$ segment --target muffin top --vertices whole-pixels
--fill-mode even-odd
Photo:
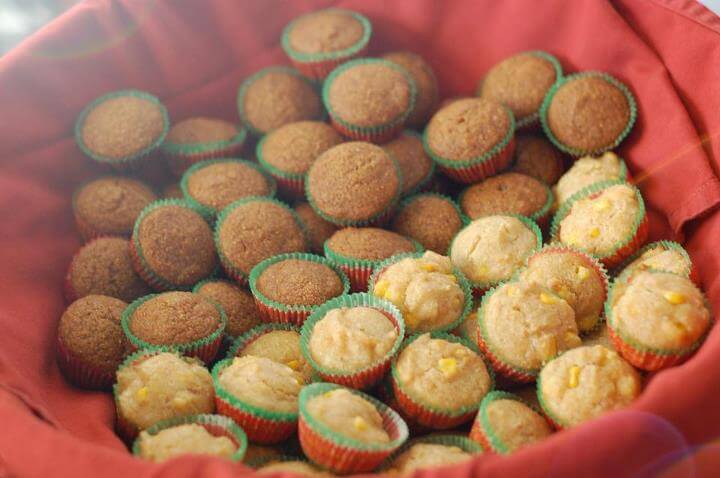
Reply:
[[[406,122],[409,126],[419,128],[423,127],[434,111],[438,101],[438,86],[436,77],[431,67],[421,56],[416,53],[408,51],[398,51],[385,54],[382,58],[392,62],[404,68],[410,75],[415,82],[416,92],[416,98],[415,105]]]
[[[501,453],[511,453],[522,447],[539,441],[549,436],[553,432],[548,423],[542,415],[513,395],[500,392],[495,392],[486,396],[477,420],[486,420],[486,424],[494,439],[491,443]]]
[[[392,230],[417,241],[426,249],[442,254],[447,252],[452,239],[463,226],[463,220],[457,207],[451,199],[443,196],[432,194],[421,194],[409,199],[401,205],[392,222]]]
[[[237,337],[245,332],[261,323],[258,309],[250,292],[242,288],[231,282],[223,280],[208,280],[199,284],[194,288],[193,292],[209,299],[216,301],[222,308],[226,315],[227,323],[225,333],[233,337]]]
[[[316,159],[324,152],[332,147],[342,143],[342,137],[328,124],[316,121],[301,121],[284,125],[269,133],[258,146],[258,158],[277,170],[288,175],[299,176],[304,175]]]
[[[407,450],[398,455],[391,463],[388,472],[400,474],[407,474],[415,470],[449,465],[463,462],[470,459],[473,456],[459,447],[433,443],[424,443],[420,442],[409,446]]]
[[[152,435],[144,431],[139,435],[139,456],[144,459],[159,463],[181,455],[190,454],[197,454],[215,456],[230,459],[237,450],[237,446],[226,436],[214,436],[204,426],[193,423],[189,423],[166,428]]]
[[[290,47],[297,52],[307,54],[313,54],[335,52],[347,49],[355,45],[363,38],[365,31],[363,24],[350,11],[339,9],[326,9],[313,12],[302,16],[293,21],[288,31],[288,39]]]
[[[610,180],[625,179],[624,165],[619,157],[611,152],[607,152],[599,157],[583,157],[576,160],[571,167],[558,181],[554,188],[557,204],[561,205],[574,194],[584,188],[598,182]]]
[[[668,241],[659,241],[647,245],[639,252],[636,257],[627,264],[623,270],[623,274],[630,273],[652,269],[670,272],[684,276],[688,276],[693,266],[689,256],[685,250],[679,244]]]
[[[322,304],[328,300],[343,293],[343,283],[338,273],[326,264],[309,260],[289,258],[270,264],[260,272],[255,283],[256,290],[265,297],[273,301],[288,305],[304,305],[309,306]]]
[[[345,228],[337,231],[325,242],[326,249],[343,256],[355,259],[362,259],[376,261],[388,258],[393,255],[405,252],[414,252],[416,248],[412,241],[405,237],[387,230],[376,228]]]
[[[508,172],[491,177],[469,187],[462,193],[459,200],[462,211],[472,220],[487,215],[505,213],[522,215],[528,217],[535,218],[542,215],[548,210],[552,200],[552,194],[547,186],[540,181],[530,176],[513,172]]]
[[[402,194],[407,194],[413,191],[427,179],[432,172],[433,162],[427,155],[424,150],[422,140],[419,134],[409,130],[405,130],[399,137],[383,145],[383,149],[397,161],[402,175]]]
[[[347,142],[331,148],[317,158],[308,172],[306,188],[312,206],[328,220],[338,223],[363,222],[372,219],[387,209],[398,197],[402,187],[399,168],[396,162],[381,148],[372,144],[363,142]]]
[[[173,125],[170,129],[166,138],[166,143],[182,145],[190,145],[221,142],[227,141],[239,134],[239,128],[231,122],[216,118],[212,118],[199,116],[185,119]]]
[[[516,137],[515,161],[512,171],[533,177],[549,185],[555,184],[563,173],[564,169],[561,152],[555,148],[552,143],[543,137],[535,135],[524,135]]]
[[[310,249],[315,253],[324,254],[324,242],[337,231],[337,226],[327,221],[317,214],[312,208],[309,203],[303,202],[295,205],[294,210],[297,214],[305,228],[310,244]]]
[[[270,330],[260,335],[254,339],[238,352],[238,356],[244,356],[249,355],[266,358],[285,365],[298,372],[303,376],[306,382],[309,382],[312,376],[312,369],[305,359],[301,351],[300,344],[300,335],[299,330]]]
[[[338,388],[312,398],[307,403],[306,410],[309,415],[323,425],[338,434],[364,444],[385,444],[390,442],[391,438],[383,426],[383,420],[375,405],[358,394],[343,388]]]

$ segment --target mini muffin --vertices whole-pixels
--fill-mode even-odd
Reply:
[[[592,331],[600,322],[603,312],[603,305],[607,296],[608,282],[607,273],[599,262],[590,255],[567,248],[552,246],[547,246],[528,258],[527,266],[519,275],[520,280],[527,283],[535,283],[549,289],[566,301],[574,309],[577,326],[580,332],[585,333]]]
[[[316,11],[300,16],[287,25],[283,32],[282,39],[282,47],[296,68],[306,76],[321,81],[337,66],[352,58],[363,55],[366,50],[372,31],[371,24],[366,17],[356,12],[343,9],[332,8]]]
[[[466,422],[474,416],[483,398],[493,387],[493,377],[485,364],[481,355],[476,352],[472,343],[448,334],[434,332],[430,334],[416,335],[408,338],[392,365],[392,378],[393,390],[401,409],[412,419],[425,426],[437,429],[449,429]]]
[[[566,301],[549,290],[535,283],[510,282],[499,286],[485,294],[478,312],[479,335],[478,340],[480,347],[486,354],[497,372],[516,381],[525,383],[533,381],[544,364],[554,358],[557,354],[581,344],[573,310]]]
[[[323,472],[318,468],[307,462],[296,459],[289,459],[285,460],[272,460],[266,464],[257,469],[257,474],[266,474],[282,472],[289,472],[297,475],[313,477],[320,477],[333,476]]]
[[[308,172],[306,180],[306,192],[309,202],[315,211],[326,220],[338,225],[364,225],[374,222],[381,222],[389,216],[401,193],[402,187],[401,173],[397,161],[389,155],[381,148],[372,144],[360,141],[344,143],[331,148],[317,158]]]
[[[492,391],[484,398],[470,434],[471,438],[481,444],[487,449],[500,454],[507,454],[512,453],[523,447],[542,440],[551,435],[552,429],[544,417],[535,409],[527,404],[519,397],[510,393],[498,391]]]
[[[543,137],[535,135],[526,135],[517,137],[516,141],[515,160],[512,171],[530,176],[543,182],[548,185],[554,185],[564,172],[564,165],[562,155],[548,140]]]
[[[565,245],[573,247],[593,255],[609,268],[615,267],[639,249],[648,237],[648,223],[643,199],[637,187],[618,181],[595,183],[579,192],[563,205],[554,218],[551,233],[553,239]]]
[[[464,183],[472,183],[493,175],[498,171],[506,168],[511,162],[515,143],[513,137],[515,130],[515,122],[512,112],[500,103],[483,98],[457,100],[442,108],[433,116],[424,132],[424,143],[426,151],[438,165],[439,169],[453,180]]]
[[[286,67],[274,66],[259,71],[251,76],[242,83],[239,89],[237,99],[237,105],[240,117],[249,131],[258,136],[268,133],[286,124],[306,120],[319,120],[323,114],[323,107],[319,96],[311,82],[294,69]]]
[[[99,295],[89,295],[75,301],[63,312],[58,325],[57,357],[59,367],[69,381],[80,387],[95,389],[107,389],[114,381],[114,372],[125,357],[128,345],[120,324],[120,317],[127,304],[120,299]]]
[[[464,277],[453,265],[449,258],[433,252],[403,254],[394,256],[377,266],[369,284],[369,291],[376,296],[391,301],[402,313],[408,333],[416,333],[451,330],[463,321],[472,307],[472,293],[469,285]]]
[[[401,131],[404,124],[415,105],[416,97],[415,82],[405,68],[386,60],[374,58],[364,58],[347,62],[337,68],[328,76],[323,85],[323,101],[333,125],[343,136],[357,140],[369,141],[375,143],[383,143],[393,138]]]
[[[196,359],[181,356],[175,352],[169,352],[159,349],[140,351],[130,356],[116,372],[117,382],[114,389],[118,420],[118,429],[125,438],[133,438],[140,431],[148,428],[160,421],[177,417],[214,412],[214,394],[211,376],[207,369]]]
[[[185,201],[173,200],[160,200],[146,207],[136,221],[131,242],[131,255],[135,269],[142,278],[156,290],[189,290],[198,282],[214,274],[217,268],[217,260],[212,231],[202,214]]]
[[[179,183],[172,183],[165,186],[162,191],[162,199],[184,199],[183,193]]]
[[[606,306],[610,335],[620,354],[634,366],[646,370],[657,370],[675,365],[687,359],[702,343],[712,323],[712,316],[702,293],[688,278],[669,272],[649,270],[638,272],[631,276],[623,276],[615,281],[611,295]]]
[[[86,240],[105,235],[130,236],[137,218],[143,209],[157,198],[151,189],[140,181],[134,179],[116,176],[108,176],[91,181],[83,185],[73,195],[73,210],[76,226],[81,236]]]
[[[624,161],[612,152],[607,152],[598,157],[587,156],[577,159],[566,173],[562,175],[553,188],[557,205],[556,207],[560,207],[573,195],[584,188],[598,182],[613,180],[620,180],[624,181],[628,179],[628,173],[626,165]]]
[[[408,126],[418,129],[423,128],[436,108],[439,96],[437,80],[431,67],[421,56],[416,53],[408,51],[399,51],[385,54],[382,58],[390,61],[406,69],[414,81],[416,88],[416,98],[415,105],[406,122]]]
[[[427,155],[424,150],[421,135],[411,130],[405,130],[395,139],[383,145],[383,149],[398,162],[400,168],[402,179],[402,195],[409,195],[421,189],[427,187],[433,176],[435,168],[435,164]]]
[[[550,140],[560,149],[574,156],[597,154],[617,147],[632,129],[636,118],[636,102],[629,90],[623,83],[604,73],[589,71],[566,76],[554,85],[545,98],[540,113],[543,129]]]
[[[137,349],[156,346],[171,346],[183,353],[197,357],[206,362],[210,362],[217,353],[227,320],[223,311],[215,302],[200,295],[189,292],[174,291],[146,296],[135,301],[123,311],[122,322],[123,330],[133,346]]]
[[[213,300],[218,303],[226,314],[227,323],[224,333],[233,338],[237,338],[252,328],[261,324],[260,314],[250,292],[226,280],[214,279],[210,279],[199,283],[193,288],[193,292],[208,299]]]
[[[545,97],[550,89],[562,76],[562,68],[559,62],[554,56],[542,51],[529,51],[517,54],[507,58],[494,65],[478,85],[477,95],[486,98],[502,103],[511,109],[517,121],[518,128],[524,128],[538,125],[539,111]]]
[[[123,90],[110,93],[98,98],[88,105],[79,116],[75,126],[75,139],[82,152],[93,160],[121,169],[127,169],[135,166],[153,152],[163,141],[168,132],[169,122],[167,110],[156,97],[138,90]]]
[[[324,219],[316,213],[309,203],[303,202],[296,204],[293,208],[300,220],[307,234],[310,245],[310,250],[315,253],[324,254],[324,242],[336,232],[338,227]]]
[[[391,475],[398,474],[405,475],[417,470],[446,466],[461,463],[469,460],[476,454],[482,453],[480,446],[465,437],[457,435],[432,435],[413,440],[407,443],[391,457],[388,464],[382,470]]]
[[[304,252],[307,246],[305,234],[298,217],[287,205],[274,199],[263,197],[250,197],[235,202],[223,210],[217,220],[215,230],[215,243],[224,271],[228,276],[242,284],[247,283],[247,279],[253,267],[268,258],[279,254],[293,252]]]
[[[541,224],[545,224],[549,218],[550,208],[553,202],[553,195],[548,186],[535,178],[520,173],[508,172],[484,180],[465,189],[459,197],[459,204],[463,213],[471,219],[475,219],[488,215],[505,213],[525,216]]]
[[[646,245],[625,261],[616,271],[617,274],[632,274],[650,269],[660,270],[670,272],[687,277],[697,284],[699,284],[699,278],[695,267],[687,251],[679,244],[675,242],[662,240],[662,241],[653,242]]]
[[[511,278],[524,264],[527,257],[541,247],[542,240],[540,230],[534,222],[521,216],[493,215],[476,219],[460,231],[453,240],[449,251],[449,255],[453,263],[471,282],[476,289],[486,289],[497,283]]]
[[[129,302],[149,293],[150,289],[147,285],[134,270],[131,258],[129,242],[125,239],[116,237],[100,237],[85,244],[74,256],[67,272],[65,286],[65,293],[67,300],[71,302],[79,298],[93,294],[114,297]]]
[[[449,197],[433,193],[425,193],[409,197],[399,204],[398,210],[391,223],[392,230],[417,241],[426,249],[442,254],[446,253],[453,238],[463,226],[465,219],[456,203]]]
[[[275,192],[275,182],[260,168],[255,164],[248,161],[236,159],[214,159],[197,163],[185,172],[181,182],[184,198],[190,203],[199,209],[204,210],[210,215],[215,215],[234,201],[247,197],[256,196],[273,196]]]
[[[564,353],[544,366],[538,378],[538,397],[544,412],[552,421],[555,428],[567,428],[575,426],[609,412],[627,407],[641,393],[641,379],[636,370],[616,353],[600,345],[579,347]]]
[[[345,228],[337,231],[325,242],[324,247],[326,257],[336,263],[347,275],[351,283],[352,290],[357,292],[367,290],[367,283],[374,268],[384,260],[398,253],[421,251],[421,246],[412,240],[393,232],[377,228]]]

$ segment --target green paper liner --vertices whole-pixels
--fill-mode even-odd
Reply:
[[[405,198],[415,195],[421,192],[427,191],[432,187],[431,183],[434,177],[436,169],[436,163],[430,159],[430,166],[425,176],[413,187],[406,191],[402,191],[401,196]],[[401,136],[412,136],[422,141],[422,135],[416,131],[411,129],[404,129],[400,135]],[[389,156],[393,156],[393,155],[386,150],[386,152]]]
[[[235,163],[247,166],[260,173],[266,179],[269,190],[267,197],[274,197],[276,190],[276,185],[275,180],[256,164],[250,161],[238,158],[217,158],[215,159],[210,159],[197,162],[193,165],[184,173],[180,182],[180,187],[183,193],[184,198],[192,207],[201,212],[206,217],[214,218],[221,210],[219,210],[210,205],[204,204],[192,196],[188,188],[189,177],[196,172],[204,168],[215,164],[228,163]]]
[[[379,471],[384,472],[388,472],[392,467],[393,462],[400,456],[413,446],[417,444],[430,444],[441,445],[451,447],[456,447],[467,453],[474,455],[481,454],[487,449],[480,444],[464,436],[451,434],[436,434],[415,438],[407,442],[389,457],[380,468]]]
[[[104,95],[97,98],[84,108],[77,120],[74,129],[74,134],[76,142],[80,150],[88,157],[100,163],[109,165],[119,170],[126,170],[135,169],[141,162],[149,157],[163,142],[169,130],[170,124],[168,113],[165,107],[158,98],[146,92],[131,89],[115,91]],[[119,158],[112,158],[99,155],[90,150],[84,142],[82,136],[82,128],[86,118],[91,111],[96,107],[107,100],[124,96],[132,96],[150,101],[156,105],[160,110],[163,121],[163,130],[153,143],[134,154]]]
[[[243,401],[224,388],[219,381],[221,372],[231,364],[233,359],[225,359],[218,362],[212,369],[212,377],[216,395],[215,399],[217,412],[222,415],[230,417],[244,429],[250,441],[260,444],[273,444],[281,442],[290,437],[296,430],[298,417],[298,413],[272,411]]]
[[[376,58],[362,58],[346,62],[336,68],[328,75],[323,84],[322,93],[322,99],[331,121],[332,126],[346,138],[374,143],[385,143],[399,134],[402,130],[407,119],[414,108],[417,94],[415,82],[406,70],[398,65],[387,60]],[[390,121],[370,126],[361,126],[355,125],[339,117],[333,109],[329,97],[329,93],[332,83],[345,71],[356,66],[371,64],[382,65],[401,73],[405,78],[409,86],[410,96],[407,109],[397,117]]]
[[[457,282],[463,293],[464,297],[464,304],[460,314],[456,319],[446,325],[427,330],[413,330],[406,322],[405,327],[409,334],[426,333],[435,331],[438,332],[448,332],[456,328],[465,320],[472,309],[473,301],[473,295],[471,286],[467,279],[457,267],[453,266],[452,271],[457,280]],[[375,285],[379,276],[390,266],[404,259],[409,258],[417,259],[423,257],[424,252],[416,252],[414,253],[403,253],[392,256],[386,259],[376,266],[368,282],[368,293],[375,297],[374,292]]]
[[[538,179],[537,181],[541,183],[546,192],[546,199],[543,205],[536,211],[526,217],[536,222],[541,229],[545,229],[549,224],[551,216],[551,209],[555,201],[555,197],[553,191],[548,185]],[[471,186],[468,187],[459,194],[457,202],[462,212],[462,205],[464,197],[468,190]],[[507,211],[506,212],[492,213],[495,214],[516,214],[511,212]],[[468,218],[470,222],[474,219],[463,212],[464,216]],[[488,214],[484,214],[478,217],[486,216]]]
[[[566,153],[577,157],[589,155],[596,155],[609,150],[616,149],[631,131],[635,123],[637,115],[637,105],[634,97],[627,86],[615,78],[606,73],[597,71],[586,71],[563,77],[552,86],[546,95],[539,112],[541,124],[546,136],[557,148]],[[585,77],[598,77],[603,79],[617,88],[623,93],[627,100],[629,109],[629,115],[628,122],[624,129],[615,140],[608,144],[592,150],[581,150],[565,144],[560,141],[553,133],[548,123],[547,115],[554,96],[562,86],[569,82]]]
[[[223,436],[228,438],[234,443],[237,448],[236,452],[228,459],[233,462],[241,462],[247,449],[247,437],[244,431],[237,424],[227,417],[218,415],[204,414],[172,418],[161,421],[145,430],[150,435],[155,435],[163,430],[181,425],[190,424],[195,424],[200,425],[204,428],[212,435],[218,437]],[[132,448],[133,455],[142,458],[140,447],[141,437],[134,441]]]
[[[263,150],[265,141],[268,135],[266,134],[257,142],[255,153],[257,160],[260,165],[276,182],[280,191],[286,195],[294,199],[302,200],[305,195],[305,173],[296,173],[284,171],[266,161],[264,157]]]
[[[100,369],[84,360],[68,348],[59,335],[56,342],[56,354],[58,366],[66,379],[75,385],[82,388],[97,390],[109,390],[115,381],[115,372]]]
[[[302,16],[295,19],[284,28],[281,39],[282,48],[293,64],[303,75],[316,80],[323,80],[331,71],[344,62],[356,57],[363,56],[366,51],[372,32],[372,26],[368,18],[354,11],[343,9],[332,8],[323,11],[336,11],[346,13],[356,19],[362,25],[363,33],[360,39],[354,44],[347,48],[328,52],[312,53],[300,52],[292,48],[289,38],[290,32],[293,26]],[[308,15],[320,13],[316,11]]]
[[[165,347],[191,357],[195,357],[207,364],[211,362],[217,354],[220,347],[227,321],[226,315],[222,308],[214,301],[209,299],[205,299],[216,308],[220,315],[220,324],[217,329],[204,337],[190,342],[170,344],[155,344],[148,342],[137,336],[133,333],[130,326],[130,322],[135,311],[145,302],[161,295],[162,294],[149,294],[134,301],[126,307],[121,316],[121,326],[132,347],[136,350],[140,349]]]
[[[301,350],[306,360],[323,380],[356,389],[368,389],[380,382],[389,369],[392,358],[397,354],[405,335],[405,325],[401,312],[391,303],[365,293],[339,296],[323,304],[311,314],[301,329],[301,338],[300,342]],[[310,349],[310,341],[314,326],[332,310],[340,308],[353,308],[355,307],[369,307],[379,311],[392,322],[398,334],[392,348],[380,359],[356,371],[346,371],[331,369],[320,365],[314,358]]]
[[[397,361],[405,348],[423,334],[415,334],[406,339],[402,345],[400,350],[392,362],[390,378],[394,395],[400,409],[414,421],[426,427],[434,429],[447,429],[454,428],[472,419],[480,406],[481,399],[475,404],[455,410],[444,409],[426,404],[406,390],[399,378],[397,368]],[[461,344],[475,352],[482,358],[491,381],[489,391],[493,390],[495,386],[495,376],[492,368],[478,352],[476,345],[472,342],[444,332],[431,332],[430,337],[436,339],[441,339],[451,342]]]
[[[674,241],[666,240],[660,240],[654,242],[648,243],[626,259],[613,271],[613,275],[618,276],[633,262],[649,250],[657,247],[661,247],[666,250],[674,250],[680,253],[688,263],[682,275],[690,279],[699,287],[701,287],[701,283],[698,270],[696,266],[693,262],[686,249],[680,244]]]
[[[315,463],[336,473],[367,473],[375,469],[407,440],[409,434],[407,426],[401,417],[393,410],[373,397],[353,389],[348,389],[374,405],[383,418],[383,426],[392,440],[387,443],[369,444],[338,434],[314,418],[307,410],[307,404],[312,398],[342,387],[328,383],[316,383],[304,387],[300,394],[300,410],[298,426],[298,430],[301,446],[306,456]]]
[[[166,141],[161,145],[161,150],[172,172],[177,176],[182,176],[186,170],[195,164],[201,161],[218,158],[237,157],[241,153],[247,137],[247,131],[240,125],[236,125],[237,134],[229,139],[221,141],[182,144]]]
[[[243,350],[251,343],[258,338],[268,333],[279,330],[296,332],[300,335],[300,327],[287,323],[265,323],[252,328],[235,339],[227,352],[226,358],[229,359],[239,357]]]
[[[284,304],[269,298],[260,291],[257,286],[258,279],[269,266],[286,260],[293,259],[325,265],[334,271],[342,282],[342,289],[341,296],[348,294],[350,287],[349,280],[343,271],[333,262],[321,256],[307,253],[287,253],[274,256],[259,263],[251,270],[249,278],[250,289],[257,305],[262,320],[268,322],[288,323],[300,326],[315,311],[322,305],[296,305]]]
[[[561,242],[559,238],[561,223],[571,211],[574,204],[579,200],[596,197],[604,190],[616,185],[625,185],[633,189],[638,205],[638,212],[628,237],[613,246],[610,253],[601,255],[597,254],[591,254],[601,262],[607,269],[612,269],[634,253],[646,242],[649,230],[649,225],[643,198],[638,188],[621,180],[615,180],[595,183],[582,189],[571,196],[560,208],[553,219],[550,233],[552,241]],[[588,252],[579,247],[575,247],[584,252]]]

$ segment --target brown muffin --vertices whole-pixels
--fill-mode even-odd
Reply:
[[[405,130],[399,137],[383,145],[383,149],[397,161],[401,171],[402,177],[402,195],[409,194],[421,187],[429,181],[434,170],[434,164],[431,159],[426,153],[423,146],[421,136],[413,131],[409,130]]]
[[[184,197],[182,190],[179,183],[173,183],[166,185],[163,189],[162,197],[165,199],[183,199]]]
[[[165,140],[166,143],[184,145],[203,143],[223,142],[229,140],[238,134],[238,127],[232,123],[218,118],[200,117],[191,117],[174,124],[170,129]]]
[[[262,165],[267,168],[269,172],[284,177],[299,177],[305,174],[317,157],[328,149],[341,143],[342,139],[332,127],[325,123],[314,121],[302,121],[285,125],[273,131],[264,137],[262,141],[258,144],[257,155]]]
[[[311,252],[322,254],[323,250],[324,242],[337,230],[337,226],[325,220],[316,213],[308,203],[303,202],[295,205],[294,209],[303,224],[309,240]]]
[[[338,9],[326,9],[304,15],[293,22],[287,34],[290,47],[298,53],[312,54],[334,52],[347,49],[359,42],[364,33],[363,25],[347,11]]]
[[[370,260],[382,260],[397,254],[407,252],[415,252],[416,248],[411,240],[397,233],[377,228],[357,228],[349,227],[339,230],[329,238],[326,244],[326,252],[329,250],[336,254],[350,258]]]
[[[429,64],[419,55],[413,52],[407,51],[399,51],[383,55],[383,58],[401,66],[406,69],[411,76],[415,83],[416,91],[416,96],[415,105],[406,122],[408,126],[416,128],[422,128],[428,120],[434,111],[438,101],[438,87],[437,80],[433,71]]]
[[[118,176],[99,178],[83,185],[75,192],[73,200],[73,209],[76,223],[78,230],[85,240],[102,235],[112,235],[129,236],[132,232],[134,224],[139,214],[147,205],[156,200],[156,196],[148,186],[137,180]]]
[[[260,325],[261,321],[255,302],[250,292],[228,281],[222,280],[208,280],[199,283],[192,291],[206,298],[214,300],[221,306],[227,317],[226,334],[234,338],[239,336],[255,326]]]
[[[116,237],[101,237],[87,243],[76,253],[69,267],[66,279],[66,295],[68,300],[72,301],[90,295],[102,295],[116,298],[126,302],[130,302],[150,292],[148,285],[138,276],[133,267],[128,240]]]
[[[472,220],[482,216],[505,213],[522,215],[535,219],[546,213],[549,207],[551,193],[546,185],[534,178],[519,173],[509,172],[492,177],[471,186],[464,191],[459,198],[459,202],[462,212]]]
[[[341,279],[333,269],[321,263],[306,260],[294,259],[286,259],[270,265],[261,272],[256,281],[256,288],[262,295],[271,300],[287,305],[319,305],[334,297],[341,295],[343,291],[343,284]]]
[[[445,255],[453,238],[462,227],[463,222],[457,205],[449,198],[433,194],[421,194],[408,199],[400,207],[392,222],[392,230],[417,241],[426,249]]]
[[[283,67],[271,67],[260,71],[246,80],[241,87],[238,97],[238,105],[240,116],[248,128],[257,135],[265,134],[286,124],[304,120],[315,120],[320,118],[323,112],[320,97],[309,81],[305,79],[294,69]]]
[[[513,171],[533,177],[549,185],[555,184],[558,180],[564,171],[564,167],[561,153],[552,144],[552,143],[543,137],[535,135],[525,135],[516,138],[515,162],[512,169]]]
[[[363,224],[375,219],[390,208],[397,199],[402,187],[398,164],[382,148],[366,142],[347,142],[331,148],[317,158],[308,172],[306,188],[311,206],[325,219],[338,225]]]

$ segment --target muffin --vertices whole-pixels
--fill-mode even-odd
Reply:
[[[319,96],[311,82],[302,76],[298,71],[287,67],[275,66],[263,69],[246,79],[241,85],[238,91],[237,104],[239,115],[247,129],[256,136],[260,136],[289,123],[307,120],[319,120],[323,115],[323,107]]]
[[[442,108],[433,116],[424,132],[424,145],[427,153],[437,164],[439,169],[453,180],[464,183],[472,183],[493,175],[498,171],[504,169],[510,164],[515,146],[514,138],[515,122],[512,112],[506,107],[492,100],[481,98],[457,100]]]
[[[206,211],[206,215],[215,215],[234,201],[251,196],[267,196],[272,197],[275,193],[275,181],[255,164],[244,160],[224,158],[204,161],[197,163],[187,170],[183,176],[181,186],[185,199],[198,209]]]
[[[100,237],[85,244],[74,256],[68,270],[65,281],[65,295],[69,302],[90,295],[101,295],[114,297],[126,302],[130,302],[149,293],[150,289],[134,270],[131,258],[129,240],[117,237]]]
[[[416,470],[447,466],[464,462],[469,460],[476,454],[481,454],[482,450],[479,445],[464,437],[457,435],[431,435],[408,442],[389,459],[389,463],[383,468],[384,472],[393,475],[397,474],[404,475],[409,474]]]
[[[383,145],[383,149],[392,157],[396,160],[400,168],[402,180],[402,195],[407,196],[427,187],[431,181],[435,170],[435,163],[427,155],[424,150],[421,135],[411,130],[404,130],[397,138]]]
[[[538,125],[539,112],[545,97],[552,86],[562,78],[562,68],[559,62],[554,56],[542,51],[528,51],[511,56],[494,65],[487,73],[478,86],[477,92],[478,96],[496,101],[505,105],[511,109],[516,119],[518,128],[526,128]]]
[[[140,181],[134,179],[117,176],[108,176],[88,182],[76,190],[73,197],[73,212],[76,226],[80,234],[86,241],[99,236],[112,235],[130,237],[135,221],[145,207],[157,199],[153,191],[146,185]]]
[[[628,178],[628,173],[626,165],[624,161],[612,152],[607,152],[598,157],[594,157],[588,156],[577,159],[566,173],[562,175],[553,188],[555,195],[556,203],[556,207],[560,207],[573,195],[586,187],[598,182],[614,180],[619,180],[626,181]]]
[[[439,96],[437,80],[431,67],[421,56],[416,53],[408,51],[398,51],[385,54],[382,58],[392,62],[406,69],[414,81],[416,88],[416,98],[415,105],[405,123],[410,127],[418,129],[423,128],[436,108]]]
[[[319,477],[333,476],[323,472],[318,468],[307,462],[296,459],[276,460],[272,460],[257,469],[257,474],[266,474],[282,472],[289,472],[300,476]]]
[[[219,304],[225,313],[227,320],[227,324],[225,330],[225,334],[235,339],[254,327],[261,324],[260,314],[250,292],[229,281],[217,279],[209,279],[199,283],[193,288],[193,292],[208,299],[212,300]]]
[[[650,269],[660,270],[674,273],[689,278],[699,285],[699,278],[695,267],[687,251],[677,242],[663,240],[647,244],[630,257],[616,269],[616,275],[623,274],[632,274]]]
[[[310,250],[314,253],[320,254],[324,254],[324,242],[336,232],[338,227],[324,219],[315,212],[309,203],[303,202],[295,205],[293,209],[299,218],[307,234],[310,246]]]
[[[566,76],[554,85],[545,98],[540,113],[540,117],[544,131],[550,140],[560,149],[574,156],[581,156],[600,153],[616,148],[632,129],[636,118],[636,103],[632,94],[624,84],[605,73],[589,71]]]
[[[169,122],[167,110],[156,97],[148,93],[136,90],[122,90],[106,94],[96,99],[83,110],[75,124],[75,138],[78,146],[85,155],[98,162],[112,166],[118,169],[128,169],[136,166],[160,146],[168,132]]]
[[[315,121],[302,121],[294,123],[287,124],[264,136],[258,143],[256,149],[256,155],[261,166],[276,179],[282,192],[290,196],[303,198],[304,194],[304,178],[314,161],[327,150],[342,143],[342,139],[334,129],[326,123]]]
[[[402,129],[405,122],[415,106],[416,94],[415,82],[405,68],[386,60],[374,58],[364,58],[347,62],[333,70],[323,84],[323,102],[333,125],[343,136],[357,140],[379,143],[386,142],[395,137]]]
[[[538,397],[544,411],[556,428],[569,428],[598,417],[608,412],[624,408],[629,405],[641,393],[641,380],[636,370],[616,353],[600,345],[579,347],[564,353],[544,366],[538,378]]]
[[[516,138],[515,160],[511,170],[515,172],[527,175],[539,180],[548,185],[554,185],[564,172],[564,165],[562,155],[548,140],[543,137],[536,135],[523,135]]]
[[[157,290],[189,290],[198,282],[209,277],[215,273],[217,268],[217,260],[212,231],[204,216],[187,202],[176,200],[161,200],[153,203],[144,209],[136,221],[131,241],[131,256],[136,272],[151,286]]]
[[[308,13],[297,18],[285,27],[282,37],[282,45],[283,49],[295,67],[307,77],[318,80],[323,80],[334,68],[350,59],[364,54],[372,32],[371,24],[366,17],[356,12],[343,9],[331,8]]]
[[[402,187],[402,178],[398,163],[380,147],[364,142],[347,142],[331,148],[317,158],[307,173],[306,184],[306,195],[311,206],[324,219],[340,226],[361,225],[384,221],[391,213],[401,193]]]
[[[423,193],[408,198],[400,203],[398,210],[391,223],[391,230],[415,240],[426,249],[442,254],[446,253],[453,238],[463,226],[465,219],[456,203],[449,197],[433,193]]]
[[[63,313],[59,320],[57,334],[57,358],[59,367],[67,379],[78,387],[94,389],[108,389],[114,381],[114,373],[125,357],[128,345],[120,324],[120,317],[127,304],[120,299],[99,295],[88,295],[73,302]]]
[[[268,258],[279,254],[293,252],[305,252],[307,245],[304,230],[296,214],[282,202],[266,197],[251,197],[234,202],[223,210],[218,217],[215,229],[215,244],[225,273],[231,278],[243,284],[247,283],[248,277],[253,267]],[[253,247],[246,247],[249,243]]]

